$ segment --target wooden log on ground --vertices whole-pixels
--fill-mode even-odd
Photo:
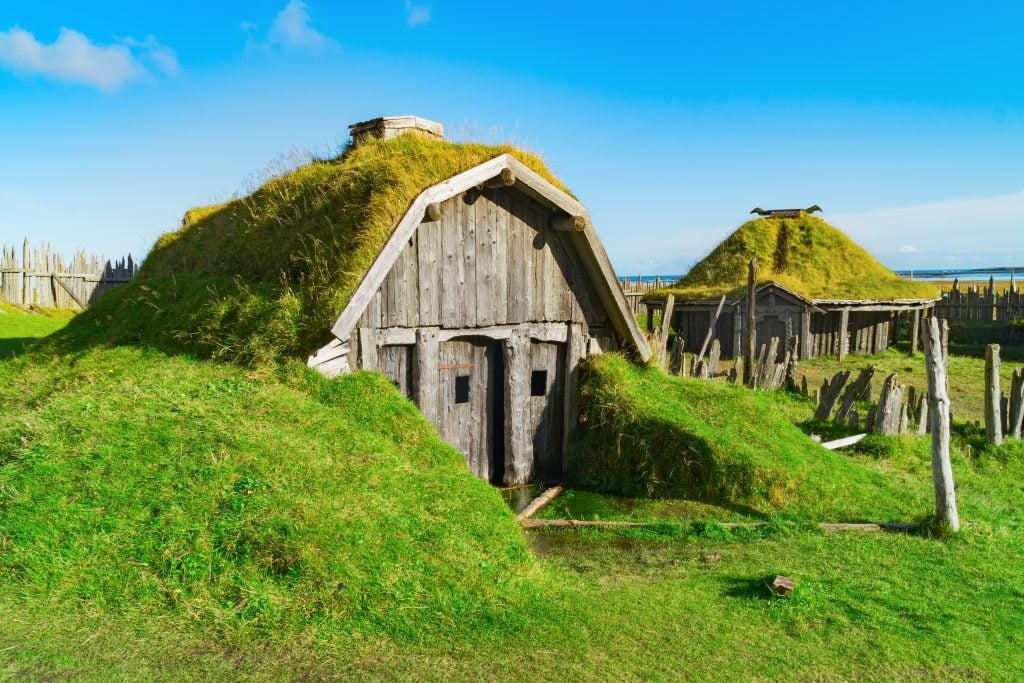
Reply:
[[[827,442],[822,443],[821,446],[829,450],[835,450],[852,445],[854,445],[864,439],[867,435],[866,433],[862,433],[851,436],[842,438]]]
[[[939,519],[948,523],[954,532],[959,530],[959,519],[956,505],[955,490],[949,452],[950,431],[949,402],[947,391],[946,364],[942,351],[941,332],[937,319],[933,317],[928,320],[923,332],[926,370],[928,378],[929,421],[932,428],[932,453],[933,479],[936,501],[936,515]]]
[[[562,486],[555,486],[545,490],[525,507],[522,511],[517,514],[517,519],[521,521],[528,519],[538,512],[545,506],[557,497],[564,490]]]
[[[747,291],[746,296],[746,319],[743,326],[744,338],[744,349],[743,382],[745,386],[750,386],[753,377],[756,336],[755,288],[757,269],[757,258],[752,258],[749,263]]]
[[[822,421],[827,421],[831,416],[833,410],[843,388],[846,384],[851,374],[849,370],[838,372],[822,391],[820,402],[814,414],[814,419]]]
[[[664,526],[666,522],[645,522],[561,519],[540,519],[528,518],[521,521],[521,528],[526,529],[550,529],[625,528],[659,527]],[[905,532],[917,529],[919,525],[911,523],[820,523],[816,526],[822,530],[832,532],[870,532],[893,531]],[[758,528],[766,526],[767,522],[723,522],[718,525],[726,529],[749,528]]]
[[[986,440],[989,444],[998,445],[1002,443],[1002,422],[1000,412],[1000,348],[998,344],[990,344],[986,346],[985,359],[985,424]]]

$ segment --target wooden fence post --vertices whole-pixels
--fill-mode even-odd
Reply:
[[[921,310],[919,309],[913,312],[911,336],[910,341],[910,352],[912,355],[917,353],[920,333]]]
[[[1022,422],[1024,422],[1024,368],[1013,372],[1009,402],[1008,432],[1013,438],[1020,439],[1022,431]]]
[[[929,421],[931,425],[933,478],[936,501],[936,515],[939,519],[948,523],[953,531],[957,532],[960,526],[956,503],[954,483],[949,452],[950,431],[949,402],[946,386],[946,365],[942,355],[940,332],[937,320],[934,316],[927,321],[924,332],[924,348],[926,369],[928,380]]]
[[[990,344],[986,347],[985,360],[985,422],[986,440],[989,444],[998,445],[1002,443],[1002,429],[1000,391],[1000,348],[998,344]]]

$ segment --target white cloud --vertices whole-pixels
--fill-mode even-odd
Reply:
[[[409,0],[405,0],[405,6],[407,18],[407,24],[409,28],[414,28],[429,23],[432,19],[429,6],[416,4]]]
[[[920,250],[916,246],[910,245],[905,245],[900,247],[895,251],[898,253],[905,254],[918,252]]]
[[[0,67],[22,76],[37,76],[61,82],[90,86],[106,92],[114,92],[130,82],[148,79],[152,77],[144,62],[152,65],[165,75],[173,76],[181,72],[174,50],[160,44],[152,34],[142,41],[127,37],[109,45],[98,45],[80,32],[62,26],[54,43],[41,43],[32,33],[18,27],[5,31],[0,31]]]
[[[181,70],[176,51],[160,43],[153,35],[149,35],[142,42],[129,37],[122,40],[128,46],[139,50],[143,59],[151,64],[158,70],[168,76],[178,76]]]
[[[301,0],[291,0],[286,7],[277,14],[269,30],[268,39],[271,44],[287,48],[300,49],[317,52],[335,47],[337,43],[312,27],[308,5]],[[247,24],[243,24],[243,30],[246,30]]]
[[[0,64],[18,75],[37,76],[69,83],[86,85],[110,92],[118,89],[128,82],[145,78],[148,73],[132,53],[129,46],[121,44],[103,46],[92,43],[86,36],[72,29],[61,28],[57,40],[50,44],[40,43],[33,34],[23,29],[16,27],[0,33]]]

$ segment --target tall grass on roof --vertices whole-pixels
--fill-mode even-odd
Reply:
[[[111,343],[144,343],[167,349],[258,365],[289,357],[300,357],[323,344],[330,327],[418,194],[427,188],[506,152],[564,190],[538,157],[510,146],[455,143],[406,134],[387,141],[369,140],[349,149],[336,159],[314,162],[268,182],[251,195],[222,204],[187,211],[180,228],[159,238],[135,282],[105,297],[69,329],[68,337],[85,341],[99,338]]]
[[[730,235],[671,288],[678,298],[690,300],[719,298],[722,294],[739,295],[747,284],[749,259],[756,256],[759,265],[758,283],[773,281],[808,299],[827,300],[867,300],[932,299],[940,296],[933,284],[906,280],[899,277],[841,231],[820,218],[802,214],[796,218],[761,218],[748,221]]]

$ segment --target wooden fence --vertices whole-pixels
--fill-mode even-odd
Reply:
[[[649,276],[638,276],[634,278],[625,277],[619,278],[619,282],[626,299],[634,315],[646,311],[646,306],[641,303],[642,298],[649,292],[672,285],[679,278],[675,277]]]
[[[990,322],[994,321],[1007,322],[1014,320],[1024,319],[1024,297],[1018,284],[1012,280],[1005,291],[997,293],[994,278],[990,278],[988,286],[972,285],[961,291],[959,281],[955,279],[951,291],[944,292],[941,301],[936,304],[934,311],[935,315],[950,322],[981,321]]]
[[[132,280],[139,266],[130,255],[118,261],[112,261],[78,250],[69,261],[45,244],[31,249],[26,238],[20,250],[13,246],[3,245],[0,254],[0,299],[8,303],[24,307],[75,309],[86,309],[108,290]]]

